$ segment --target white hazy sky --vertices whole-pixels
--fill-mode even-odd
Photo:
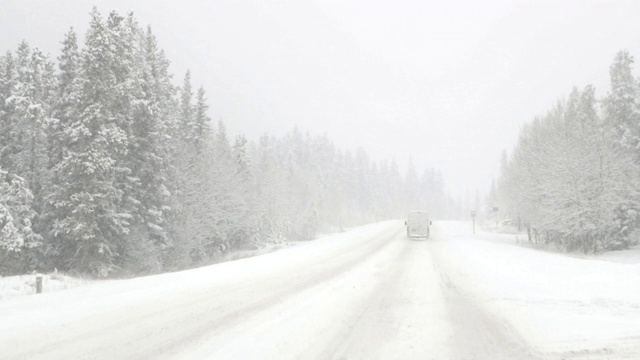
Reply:
[[[95,4],[103,15],[114,9],[122,13],[133,10],[141,25],[150,25],[171,62],[177,84],[181,82],[185,70],[190,68],[195,86],[203,85],[210,100],[212,119],[223,119],[232,135],[242,133],[255,140],[263,133],[279,135],[294,128],[317,135],[326,134],[341,148],[354,150],[361,145],[374,160],[395,158],[402,167],[411,159],[419,170],[434,167],[441,171],[448,189],[456,196],[486,192],[498,172],[500,154],[515,145],[522,124],[545,112],[575,86],[595,85],[599,97],[608,92],[608,69],[616,52],[623,48],[640,57],[640,1],[463,1],[357,0],[348,1],[190,0],[173,1],[147,0],[98,0],[94,2],[75,0],[0,0],[0,51],[13,50],[22,39],[57,58],[63,36],[72,25],[81,36],[86,32],[91,7]]]

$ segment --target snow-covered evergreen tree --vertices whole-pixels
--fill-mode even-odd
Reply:
[[[172,146],[166,143],[175,124],[175,107],[173,99],[174,89],[170,84],[170,76],[167,71],[167,62],[162,52],[158,50],[156,40],[149,27],[146,32],[139,28],[131,14],[123,21],[124,33],[131,45],[123,47],[123,51],[130,51],[131,68],[121,70],[129,75],[121,80],[127,90],[122,95],[128,105],[124,113],[128,125],[123,126],[127,134],[128,151],[122,162],[130,172],[120,180],[125,196],[124,206],[127,213],[132,214],[130,233],[125,238],[122,250],[124,266],[131,272],[156,272],[162,269],[162,257],[166,249],[170,246],[168,217],[170,216],[171,205],[172,177],[171,160]]]
[[[566,101],[558,103],[547,116],[536,120],[524,128],[511,160],[502,170],[502,175],[499,185],[500,199],[505,202],[505,208],[514,217],[521,217],[530,225],[532,241],[556,243],[567,249],[591,252],[629,245],[628,232],[621,231],[619,210],[637,208],[640,169],[629,152],[624,150],[619,144],[619,138],[615,127],[602,120],[598,113],[593,87],[589,86],[581,92],[575,89]]]
[[[0,168],[0,273],[7,274],[21,273],[34,270],[38,265],[35,259],[35,254],[31,251],[42,244],[42,237],[33,231],[33,221],[37,214],[33,209],[33,196],[24,179],[14,174],[10,174]]]
[[[184,78],[180,93],[180,103],[179,108],[181,123],[181,131],[186,141],[190,141],[194,139],[195,135],[193,132],[194,128],[194,118],[193,114],[194,110],[193,100],[193,96],[190,71],[187,71]]]
[[[613,63],[610,68],[610,92],[604,101],[604,111],[606,120],[612,124],[618,133],[622,144],[635,152],[640,156],[640,101],[638,98],[638,82],[632,74],[633,57],[626,51],[620,51],[616,56]]]
[[[603,102],[605,118],[607,125],[613,128],[620,144],[636,157],[636,161],[640,160],[640,95],[638,87],[640,85],[632,73],[634,61],[633,57],[626,51],[620,51],[616,56],[610,68],[610,92]],[[616,211],[616,216],[619,236],[628,240],[633,231],[639,227],[640,218],[638,214],[640,207],[634,204],[621,204]]]
[[[14,120],[15,104],[7,101],[15,92],[17,77],[16,63],[12,52],[8,51],[0,60],[0,166],[6,169],[12,167],[10,155],[14,152],[15,145],[13,134],[13,125]]]
[[[56,97],[53,108],[53,117],[51,120],[49,128],[50,150],[50,168],[60,163],[66,154],[67,144],[65,132],[74,119],[78,117],[78,111],[80,95],[79,82],[80,55],[75,31],[71,28],[65,37],[61,54],[58,58],[58,87]]]
[[[66,267],[105,276],[117,269],[118,250],[124,236],[128,234],[132,215],[123,211],[123,191],[118,182],[131,170],[120,166],[119,161],[126,155],[128,144],[127,134],[121,126],[125,125],[123,114],[119,112],[121,89],[117,72],[120,66],[114,52],[113,41],[115,16],[109,20],[109,25],[105,24],[100,15],[94,7],[81,58],[80,83],[81,96],[79,100],[78,117],[72,120],[65,132],[69,151],[60,164],[56,166],[56,178],[60,184],[58,192],[51,198],[58,214],[52,233],[62,245],[59,251],[60,261],[66,263]]]

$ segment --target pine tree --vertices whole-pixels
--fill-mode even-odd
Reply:
[[[207,115],[208,107],[205,96],[205,91],[201,86],[197,92],[195,110],[193,121],[191,124],[189,132],[194,141],[196,148],[196,152],[201,151],[202,147],[202,142],[206,137],[206,132],[208,128],[209,119]]]
[[[37,266],[34,260],[33,250],[42,244],[42,237],[33,231],[32,223],[37,214],[33,209],[33,196],[24,179],[16,175],[8,173],[0,168],[0,273],[7,274],[23,273],[34,270]]]
[[[627,51],[620,51],[616,56],[610,68],[610,92],[603,102],[604,106],[605,119],[608,125],[614,129],[620,144],[636,157],[636,161],[640,159],[640,99],[638,91],[638,82],[632,74],[633,58]],[[628,240],[632,231],[640,226],[638,213],[640,209],[636,206],[632,206],[622,203],[616,211],[616,222],[618,226],[617,234]]]
[[[193,97],[191,82],[191,76],[190,71],[187,71],[185,75],[181,91],[180,103],[179,108],[181,123],[180,131],[186,142],[192,141],[195,134],[192,132],[194,128],[193,124],[194,122],[194,118],[193,113],[194,107],[192,103]]]
[[[54,231],[58,231],[56,222],[66,215],[60,212],[61,197],[68,191],[67,187],[71,185],[73,180],[68,178],[65,180],[63,162],[69,155],[68,151],[72,144],[73,129],[72,125],[78,121],[79,117],[81,92],[80,85],[80,54],[78,48],[76,32],[71,28],[65,36],[61,55],[58,59],[58,84],[56,98],[52,107],[52,118],[49,125],[48,134],[50,154],[48,167],[51,173],[51,187],[46,197],[45,208],[42,215],[43,227],[46,231],[47,245],[46,251],[49,256],[49,267],[57,267],[62,268],[67,265],[62,264],[62,256],[69,256],[75,249],[63,236],[54,236]]]
[[[113,52],[111,31],[103,22],[99,13],[94,8],[81,57],[79,115],[65,131],[69,147],[67,156],[56,167],[56,177],[60,184],[59,190],[53,199],[58,215],[53,231],[54,236],[60,237],[57,243],[61,243],[60,256],[66,263],[66,267],[105,276],[117,269],[116,261],[123,236],[129,233],[131,215],[122,211],[123,190],[119,188],[117,182],[129,169],[118,167],[118,160],[127,154],[127,133],[121,128],[122,116],[116,112],[119,86],[114,69],[118,68]]]
[[[2,146],[2,162],[0,165],[7,171],[11,173],[18,173],[22,170],[17,167],[25,168],[25,164],[15,157],[21,157],[25,150],[26,133],[28,128],[28,120],[25,113],[28,108],[28,101],[27,94],[31,81],[29,76],[30,70],[30,64],[31,50],[26,41],[22,41],[18,47],[14,62],[12,57],[7,56],[8,61],[7,75],[5,75],[8,82],[5,86],[4,112],[3,127],[3,134],[7,141]]]
[[[151,219],[150,223],[161,227],[156,234],[151,230],[151,239],[162,258],[163,268],[172,262],[170,249],[174,246],[180,224],[177,218],[179,214],[180,187],[181,171],[176,165],[180,160],[183,145],[180,130],[180,124],[178,114],[178,103],[175,97],[177,88],[173,85],[169,67],[170,63],[163,52],[159,47],[150,27],[147,27],[144,37],[143,46],[145,66],[144,70],[143,93],[147,95],[143,101],[147,103],[148,115],[152,116],[154,120],[149,125],[149,158],[141,161],[148,161],[152,166],[146,168],[152,172],[147,176],[141,177],[148,179],[144,199],[146,211]]]
[[[632,74],[633,57],[626,51],[620,51],[616,56],[613,63],[610,68],[610,81],[611,91],[604,101],[604,107],[606,120],[614,126],[621,140],[622,144],[633,151],[640,157],[640,110],[638,102],[638,83]]]
[[[126,84],[128,108],[125,114],[128,125],[124,126],[128,140],[127,156],[121,160],[131,172],[121,179],[123,191],[126,195],[123,205],[128,213],[132,214],[130,232],[125,238],[122,250],[124,267],[136,273],[161,271],[163,250],[168,246],[167,218],[170,207],[169,162],[170,147],[164,144],[172,122],[170,114],[172,87],[167,87],[168,75],[165,71],[163,56],[157,48],[156,40],[148,27],[146,34],[138,27],[131,14],[124,21],[124,33],[131,44],[122,48],[135,52],[128,55],[131,59],[131,68],[121,70],[129,76],[121,80]]]
[[[25,179],[35,198],[36,211],[40,212],[43,202],[44,193],[48,192],[49,180],[50,175],[48,170],[49,160],[49,152],[47,130],[50,120],[49,116],[55,83],[50,61],[36,48],[31,54],[26,73],[21,77],[25,82],[20,84],[15,95],[17,115],[19,119],[14,132],[19,140],[19,149],[13,156],[14,171]]]
[[[8,101],[15,92],[17,77],[16,65],[14,57],[11,51],[7,51],[6,55],[1,58],[0,65],[0,155],[0,167],[7,169],[11,167],[10,156],[14,151],[16,144],[13,135],[13,123],[15,108],[14,104]]]
[[[65,155],[67,147],[67,140],[64,135],[73,120],[78,117],[78,112],[80,93],[78,78],[79,79],[80,54],[78,48],[76,32],[71,28],[65,36],[63,43],[62,53],[58,59],[59,65],[57,100],[53,110],[53,118],[51,123],[49,132],[51,151],[51,163],[50,167],[53,167],[61,162]]]
[[[248,146],[248,142],[247,138],[243,135],[238,135],[235,140],[232,149],[232,155],[236,165],[238,174],[242,180],[246,182],[250,181],[253,177],[252,170],[252,164],[249,158],[247,146]]]

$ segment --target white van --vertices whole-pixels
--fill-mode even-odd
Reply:
[[[407,234],[408,237],[430,237],[430,226],[432,223],[425,211],[410,211],[407,219],[405,222]]]

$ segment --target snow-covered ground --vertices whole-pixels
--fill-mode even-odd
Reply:
[[[401,221],[392,221],[369,225],[268,254],[192,270],[133,279],[95,282],[60,291],[0,300],[0,359],[131,359],[146,358],[189,359],[297,359],[640,359],[640,263],[633,260],[636,250],[584,258],[532,249],[522,243],[523,237],[480,231],[472,235],[470,223],[436,222],[429,240],[407,240]]]
[[[66,290],[80,286],[85,286],[93,283],[105,281],[88,278],[81,278],[67,275],[62,273],[55,272],[42,274],[37,273],[22,275],[0,277],[0,301],[15,297],[28,296],[36,294],[36,279],[38,276],[42,277],[42,286],[43,292],[56,292],[62,290]],[[297,243],[284,243],[257,250],[246,250],[233,252],[226,254],[215,260],[215,263],[227,262],[265,254],[287,247],[297,245]]]
[[[15,297],[34,295],[36,292],[36,276],[42,276],[43,290],[47,292],[53,292],[90,284],[92,280],[83,279],[60,274],[50,273],[52,274],[38,274],[0,277],[0,301]]]
[[[558,354],[565,358],[587,358],[640,359],[640,253],[635,249],[581,257],[533,249],[523,244],[527,235],[509,235],[478,231],[475,235],[471,233],[471,224],[451,223],[441,223],[440,228],[448,235],[446,245],[441,251],[455,256],[447,256],[450,276],[455,278],[467,292],[477,297],[480,304],[493,313],[504,318],[535,348],[543,354]]]

